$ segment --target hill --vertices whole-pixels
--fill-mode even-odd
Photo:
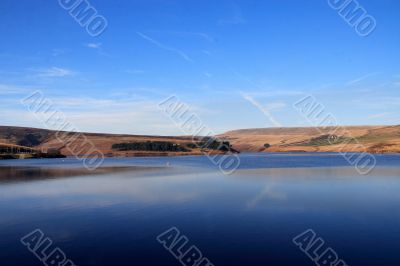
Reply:
[[[229,143],[224,143],[214,140],[196,138],[188,137],[152,136],[117,134],[83,133],[59,132],[43,129],[19,127],[0,126],[0,143],[8,145],[17,145],[32,148],[43,153],[59,153],[66,156],[78,155],[83,157],[87,155],[90,147],[94,147],[106,156],[110,157],[149,156],[164,156],[187,155],[200,155],[204,152],[216,154],[227,152],[230,148]]]
[[[58,132],[42,129],[18,127],[0,126],[0,152],[3,158],[7,158],[11,147],[19,148],[19,154],[26,154],[32,149],[34,154],[38,154],[43,157],[76,155],[84,157],[88,154],[88,143],[107,157],[156,156],[200,155],[205,152],[219,154],[229,151],[256,152],[357,152],[384,153],[400,153],[400,126],[353,126],[343,127],[336,131],[332,128],[268,128],[235,130],[216,136],[218,139],[203,139],[190,137],[154,136],[115,134],[85,133]],[[62,140],[58,137],[62,135]]]
[[[269,128],[251,129],[233,130],[218,136],[231,142],[232,146],[240,151],[265,152],[356,152],[385,153],[400,153],[400,126],[346,126],[339,129],[331,127],[323,128]]]

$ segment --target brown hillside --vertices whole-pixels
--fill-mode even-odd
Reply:
[[[345,152],[363,152],[365,151],[373,153],[400,153],[400,126],[346,126],[335,132],[335,128],[275,128],[253,129],[247,129],[230,131],[219,136],[228,140],[233,144],[233,147],[242,151],[263,152],[337,152],[341,151]],[[266,148],[264,144],[269,144],[270,147]]]
[[[247,129],[230,131],[216,137],[230,141],[234,149],[244,152],[336,152],[344,151],[351,152],[392,153],[400,153],[400,126],[350,126],[342,127],[339,131],[333,132],[333,128],[277,128]],[[199,155],[203,153],[198,147],[188,148],[188,144],[192,142],[192,137],[150,136],[115,134],[85,133],[79,133],[73,144],[78,147],[87,143],[91,143],[106,156],[166,156],[189,155]],[[66,134],[67,141],[61,141],[57,139],[56,132],[43,129],[16,127],[0,126],[0,143],[7,145],[17,145],[23,147],[31,147],[41,152],[57,151],[66,156],[75,155],[67,147],[68,142],[73,133]],[[126,151],[111,148],[114,144],[129,143],[135,142],[170,142],[186,148],[185,151],[150,151],[130,150]],[[78,156],[85,156],[85,148]],[[204,150],[208,152],[219,153],[220,151]]]
[[[186,147],[187,144],[192,143],[192,137],[149,136],[114,134],[86,133],[63,133],[64,137],[61,142],[57,137],[56,132],[44,129],[17,127],[0,126],[0,143],[10,144],[31,147],[43,152],[54,151],[58,151],[62,154],[68,156],[76,155],[76,151],[83,150],[77,155],[85,157],[87,149],[78,147],[83,147],[88,146],[88,143],[92,144],[97,149],[106,156],[156,156],[189,155],[202,155],[204,151],[210,153],[222,153],[219,151],[202,150],[196,147],[192,148],[187,148],[187,151],[166,152],[156,151],[123,151],[111,148],[114,144],[138,142],[169,142]],[[70,148],[72,143],[77,148],[72,150]],[[72,137],[77,135],[77,139]]]

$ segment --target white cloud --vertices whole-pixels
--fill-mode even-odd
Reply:
[[[101,48],[102,44],[100,43],[88,43],[84,45],[88,48],[94,49],[98,49]]]
[[[162,34],[166,34],[176,36],[180,38],[184,37],[189,38],[187,37],[201,39],[208,42],[213,42],[215,41],[213,37],[206,33],[202,32],[184,31],[157,31],[151,30],[153,31],[147,31],[145,32],[151,33]]]
[[[138,35],[143,39],[153,44],[161,49],[169,51],[176,54],[182,58],[186,61],[191,62],[193,62],[192,58],[191,58],[184,52],[178,49],[171,47],[167,46],[148,36],[140,32],[137,32]]]
[[[275,127],[282,127],[282,124],[277,121],[268,108],[263,106],[252,97],[246,94],[242,93],[241,92],[242,97],[249,102],[263,113]]]
[[[72,76],[76,74],[74,71],[68,69],[57,67],[49,67],[51,68],[43,69],[38,69],[34,71],[37,72],[37,76],[39,77],[52,78],[63,77]]]
[[[90,49],[96,50],[98,54],[103,56],[110,57],[111,57],[111,55],[105,52],[104,51],[102,45],[102,43],[88,43],[84,44],[84,46]]]
[[[281,97],[302,96],[306,93],[304,91],[288,90],[282,90],[277,89],[273,90],[260,90],[252,92],[249,92],[248,95],[260,97]]]
[[[367,98],[357,99],[352,102],[363,108],[374,109],[381,109],[387,110],[390,108],[394,108],[398,109],[400,106],[400,97],[375,97],[372,99]]]
[[[282,109],[287,107],[287,104],[283,102],[272,102],[274,103],[270,103],[266,105],[266,108],[271,111],[272,110],[277,110]]]
[[[204,75],[209,78],[213,77],[213,74],[212,74],[208,72],[204,72]]]
[[[28,91],[28,89],[13,85],[0,84],[0,95],[11,94],[16,94],[27,93]]]
[[[52,55],[52,56],[56,57],[61,55],[65,53],[66,51],[63,49],[53,49],[51,53]]]
[[[368,119],[377,119],[387,117],[387,116],[392,114],[393,113],[385,112],[384,113],[380,113],[372,115],[369,116]]]
[[[373,72],[357,78],[353,80],[349,81],[344,85],[346,86],[350,86],[358,83],[369,78],[370,77],[380,74],[380,72]]]
[[[145,72],[144,70],[136,69],[128,69],[130,70],[125,70],[126,73],[131,74],[137,75],[144,74]]]
[[[61,97],[53,97],[45,95],[52,103],[49,113],[57,111],[63,113],[68,121],[79,131],[84,132],[112,133],[123,134],[156,135],[183,135],[186,134],[167,117],[158,107],[159,100],[146,100],[138,101],[133,98],[121,99],[112,99]],[[13,99],[9,98],[7,103],[8,107],[7,110],[0,113],[0,124],[7,125],[35,127],[46,128],[46,124],[43,123],[50,114],[40,113],[33,114],[21,104],[19,99]],[[191,105],[191,109],[198,114],[202,113],[200,108]],[[0,101],[3,106],[3,101],[1,98]]]
[[[243,16],[241,8],[236,4],[234,4],[232,8],[232,15],[230,18],[224,19],[220,19],[218,22],[219,25],[235,25],[244,24],[247,22],[245,18]]]

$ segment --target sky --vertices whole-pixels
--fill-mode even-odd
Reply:
[[[106,30],[98,36],[93,36],[56,0],[0,0],[0,125],[37,127],[44,128],[49,127],[22,104],[21,99],[38,90],[55,105],[80,131],[156,135],[181,135],[185,133],[157,105],[174,94],[190,107],[190,111],[200,117],[203,123],[217,133],[244,128],[315,126],[292,106],[304,97],[311,96],[324,106],[324,111],[333,115],[340,125],[400,125],[400,0],[359,0],[358,2],[376,22],[376,29],[368,36],[360,36],[326,0],[239,0],[235,1],[153,0],[91,0],[87,2],[108,22]]]

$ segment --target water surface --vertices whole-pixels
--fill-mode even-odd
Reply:
[[[360,175],[339,154],[242,154],[240,169],[232,175],[223,175],[206,157],[152,158],[111,158],[106,160],[103,168],[91,173],[81,168],[79,160],[69,159],[0,161],[0,265],[44,265],[20,243],[20,238],[35,229],[40,229],[77,265],[183,265],[156,241],[157,235],[172,227],[176,227],[215,265],[316,265],[292,243],[292,238],[309,228],[314,230],[348,265],[400,265],[400,254],[398,250],[400,242],[400,155],[379,155],[377,167],[367,176]]]

